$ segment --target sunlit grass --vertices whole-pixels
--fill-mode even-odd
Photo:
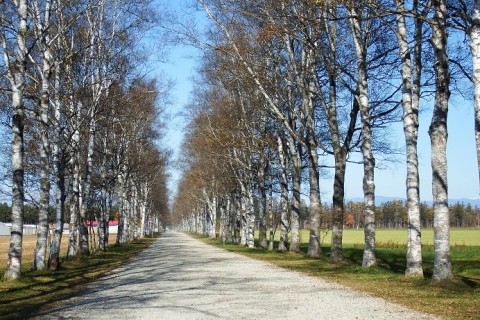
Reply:
[[[423,246],[424,279],[409,279],[404,276],[406,259],[405,230],[383,230],[377,232],[377,267],[366,269],[361,267],[363,252],[363,230],[345,230],[344,239],[344,262],[337,264],[330,263],[328,259],[330,251],[329,242],[325,241],[322,248],[325,257],[318,259],[312,259],[305,256],[307,250],[308,230],[302,230],[302,253],[287,253],[271,252],[261,249],[251,249],[233,244],[224,245],[220,242],[199,237],[204,241],[213,245],[282,267],[304,273],[338,283],[408,307],[418,311],[433,314],[448,319],[478,319],[480,312],[480,245],[464,245],[468,243],[476,244],[480,239],[471,239],[472,234],[480,236],[479,230],[469,229],[453,229],[452,238],[458,239],[458,244],[452,245],[451,254],[454,276],[454,280],[445,284],[440,284],[432,281],[434,251],[432,246],[427,243]],[[433,231],[423,231],[424,237],[433,236]]]
[[[480,228],[450,228],[450,241],[452,245],[480,246]],[[407,240],[407,229],[376,229],[376,239],[378,243],[395,243],[406,246]],[[345,229],[343,233],[343,245],[362,245],[364,241],[364,236],[363,229]],[[429,228],[425,228],[421,230],[422,234],[422,244],[428,246],[433,244],[433,229]],[[330,245],[331,241],[331,231],[327,230],[328,231],[323,230],[321,234],[322,242],[325,246]],[[303,243],[307,243],[309,235],[308,230],[301,230],[301,238]],[[278,230],[275,235],[275,240],[278,240],[279,234]]]

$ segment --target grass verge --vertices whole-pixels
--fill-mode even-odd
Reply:
[[[440,284],[432,281],[433,261],[433,247],[424,247],[423,254],[425,279],[409,279],[404,276],[406,252],[404,248],[378,248],[376,253],[378,266],[373,268],[365,269],[361,267],[363,250],[357,246],[344,246],[344,253],[345,261],[340,264],[333,264],[328,261],[330,248],[323,247],[325,257],[314,259],[306,257],[307,246],[303,244],[301,253],[286,253],[272,252],[255,248],[251,249],[233,244],[223,244],[219,241],[213,240],[196,235],[191,235],[209,244],[256,259],[268,262],[278,266],[334,282],[367,293],[421,312],[432,314],[447,319],[479,319],[480,309],[480,247],[466,246],[453,246],[451,252],[455,278],[450,283]]]
[[[0,319],[24,319],[47,310],[56,304],[74,296],[89,283],[108,274],[114,269],[120,266],[141,252],[152,244],[155,238],[145,238],[140,240],[118,246],[110,246],[108,252],[98,252],[89,256],[80,257],[63,261],[59,270],[55,271],[36,271],[24,270],[21,280],[0,282]],[[1,276],[6,271],[3,267],[0,271]]]

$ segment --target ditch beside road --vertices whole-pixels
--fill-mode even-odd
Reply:
[[[250,319],[402,319],[436,319],[433,316],[422,314],[388,302],[380,298],[375,298],[342,286],[280,268],[208,245],[181,233],[170,231],[165,233],[151,246],[131,261],[108,276],[93,283],[75,297],[66,301],[47,314],[39,315],[36,319]]]

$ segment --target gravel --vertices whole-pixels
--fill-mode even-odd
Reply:
[[[95,282],[79,295],[66,301],[47,314],[40,315],[37,319],[250,319],[402,319],[436,319],[432,316],[419,313],[388,302],[380,298],[375,298],[339,285],[276,267],[266,263],[254,260],[207,245],[184,234],[171,231],[166,233],[151,246],[136,258],[110,275]]]

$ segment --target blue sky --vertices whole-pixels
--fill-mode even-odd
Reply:
[[[479,192],[478,171],[476,161],[473,114],[473,106],[471,101],[466,101],[460,97],[453,95],[450,103],[448,124],[449,134],[447,151],[448,161],[449,198],[454,199],[464,198],[478,199]],[[169,108],[169,114],[174,115],[180,113],[188,113],[186,106],[192,86],[192,77],[195,73],[196,62],[191,56],[196,54],[192,48],[180,46],[172,49],[170,53],[170,61],[159,66],[176,84],[172,92],[173,103]],[[422,200],[431,200],[430,140],[428,134],[428,127],[432,116],[431,103],[427,101],[425,110],[421,114],[419,134],[420,187]],[[387,169],[376,170],[376,194],[382,196],[405,197],[405,155],[398,155],[396,163],[389,163]],[[164,141],[174,150],[174,156],[178,157],[183,137],[185,121],[181,116],[175,116],[168,122],[167,133]],[[362,165],[349,164],[347,168],[346,187],[346,199],[362,197]],[[401,122],[393,125],[389,134],[393,143],[400,147],[404,147],[404,139]],[[332,193],[332,172],[322,179],[321,184],[322,197],[324,201],[330,200]],[[171,191],[175,192],[176,182],[179,178],[180,173],[172,168],[172,181],[170,185]],[[176,1],[173,6],[180,10],[182,5]]]

